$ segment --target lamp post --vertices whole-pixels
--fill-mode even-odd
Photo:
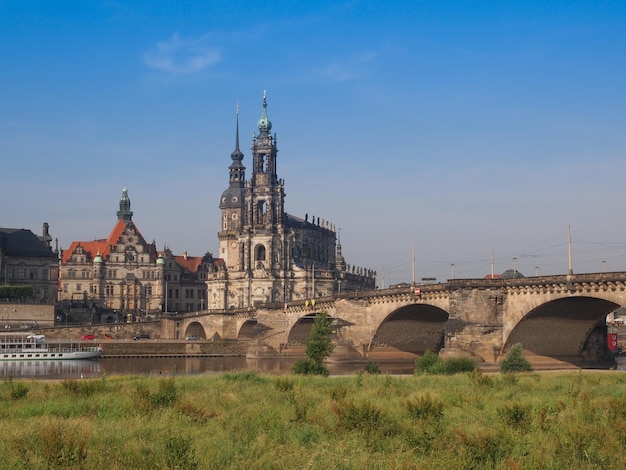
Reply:
[[[168,283],[169,282],[165,281],[165,313],[168,313]]]
[[[513,257],[513,278],[515,279],[517,276],[517,258],[515,257]]]

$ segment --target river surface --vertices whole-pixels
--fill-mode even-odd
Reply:
[[[263,374],[274,375],[290,374],[295,358],[268,358],[252,359],[244,357],[188,357],[186,358],[107,358],[97,360],[31,361],[0,361],[0,376],[18,378],[57,379],[94,378],[109,375],[217,375],[221,373],[245,370],[253,370]],[[347,375],[356,373],[364,370],[364,363],[327,363],[331,375]],[[397,374],[413,374],[414,362],[409,361],[394,363],[380,363],[380,373]]]

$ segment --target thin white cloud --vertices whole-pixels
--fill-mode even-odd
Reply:
[[[367,52],[358,55],[352,58],[339,61],[334,61],[318,71],[317,76],[322,79],[331,82],[344,82],[357,79],[367,74],[369,66],[376,61],[380,52]]]
[[[219,62],[221,58],[220,54],[217,48],[207,43],[208,40],[206,36],[194,39],[189,39],[181,38],[178,34],[174,34],[170,40],[157,43],[156,47],[144,54],[143,59],[144,63],[148,66],[155,69],[178,75],[186,75],[199,72]]]

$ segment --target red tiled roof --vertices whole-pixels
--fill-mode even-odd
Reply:
[[[119,219],[109,235],[107,239],[103,239],[91,241],[73,241],[69,248],[67,250],[63,250],[62,259],[62,263],[67,263],[78,246],[82,246],[84,251],[90,256],[92,261],[98,254],[104,259],[109,253],[112,246],[116,245],[125,229],[127,224],[124,220]],[[134,226],[136,232],[142,245],[147,246],[147,243],[136,226]],[[151,250],[151,256],[155,258],[155,250]]]
[[[173,256],[177,264],[186,269],[190,272],[196,273],[203,260],[203,257],[177,256]]]

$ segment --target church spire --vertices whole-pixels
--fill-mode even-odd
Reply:
[[[263,111],[262,116],[259,120],[257,125],[259,130],[262,134],[267,133],[271,130],[273,124],[269,120],[267,116],[267,97],[266,92],[264,89],[263,102]]]
[[[243,194],[245,183],[245,167],[242,163],[244,156],[240,149],[239,142],[239,125],[238,121],[239,109],[238,103],[236,109],[236,136],[235,149],[231,154],[232,163],[229,167],[229,188],[222,194],[220,206],[221,209],[232,208],[238,208],[242,207],[243,201]]]
[[[245,169],[242,164],[242,161],[245,155],[241,151],[239,145],[239,125],[238,120],[239,110],[239,106],[237,103],[236,110],[236,139],[235,150],[231,154],[231,158],[233,162],[230,168],[241,168]],[[231,182],[233,175],[231,170]]]
[[[117,216],[119,220],[124,220],[125,222],[129,222],[132,220],[133,212],[130,210],[131,204],[128,194],[128,190],[125,184],[122,192],[122,196],[119,203],[119,211],[117,211]]]

